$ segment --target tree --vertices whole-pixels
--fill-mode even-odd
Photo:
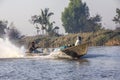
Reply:
[[[36,15],[35,15],[31,17],[31,20],[29,20],[31,24],[32,22],[33,26],[34,24],[36,29],[37,29],[37,35],[39,35],[40,29],[41,28],[37,25],[41,24],[42,26],[42,22],[41,18],[40,18]],[[42,31],[42,33],[43,33],[43,32]]]
[[[8,21],[0,21],[0,37],[4,37],[5,33],[5,29],[7,28]]]
[[[52,21],[54,22],[49,23],[49,27],[48,27],[47,31],[50,36],[54,36],[52,35],[57,36],[59,35],[57,30],[60,28],[57,26],[55,27],[52,25],[56,22]]]
[[[113,20],[116,24],[120,24],[120,8],[119,10],[117,7],[116,12],[117,13]]]
[[[14,23],[11,23],[9,27],[7,29],[7,34],[10,40],[16,40],[20,38],[21,37],[21,33],[20,32],[14,25]]]
[[[50,18],[54,13],[53,12],[49,12],[49,8],[45,8],[43,11],[41,8],[41,14],[39,15],[35,15],[31,17],[32,19],[33,24],[40,24],[41,26],[41,30],[43,30],[44,32],[44,30],[47,31],[49,30],[47,30],[49,27],[50,22]]]
[[[54,32],[58,34],[59,34],[59,29],[60,29],[57,25],[54,29]]]
[[[102,26],[100,22],[101,20],[101,19],[100,15],[97,14],[96,16],[92,17],[89,18],[86,22],[84,28],[83,26],[83,31],[86,32],[95,32],[101,29],[101,25]]]
[[[70,0],[70,2],[67,8],[66,7],[63,13],[62,11],[62,20],[65,31],[69,33],[77,33],[83,31],[81,32],[85,32],[94,31],[92,29],[93,25],[97,27],[98,28],[100,28],[100,26],[98,26],[98,22],[97,19],[98,17],[100,21],[101,20],[99,16],[96,15],[95,17],[90,17],[88,5],[87,7],[86,3],[83,3],[82,0]]]

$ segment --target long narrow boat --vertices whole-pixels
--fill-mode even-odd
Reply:
[[[61,51],[70,56],[74,58],[78,58],[85,55],[86,53],[87,55],[88,45],[86,42],[85,44],[83,44],[76,46],[70,47],[63,50],[61,50]]]
[[[84,56],[85,54],[87,54],[87,50],[88,50],[88,44],[86,43],[85,44],[82,44],[77,46],[72,46],[72,47],[69,47],[62,50],[60,50],[60,51],[62,51],[63,53],[66,53],[64,54],[65,55],[65,54],[73,58],[80,58],[81,56]],[[28,53],[26,53],[26,56],[45,56],[45,55],[49,55],[49,54],[44,54],[44,53],[30,53],[28,52]],[[62,57],[64,57],[63,55]],[[59,50],[58,51],[59,51]],[[59,57],[59,56],[58,56]]]

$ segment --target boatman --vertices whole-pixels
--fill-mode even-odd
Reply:
[[[35,47],[35,42],[32,42],[29,47],[29,52],[32,53],[33,52],[34,53],[37,47]]]
[[[75,43],[75,46],[80,45],[82,41],[82,38],[79,36],[77,36],[77,39]]]

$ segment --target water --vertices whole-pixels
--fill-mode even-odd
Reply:
[[[88,51],[87,55],[86,55],[80,59],[76,60],[66,59],[53,59],[36,57],[30,58],[9,58],[0,59],[0,80],[120,80],[120,59],[120,47],[116,47],[112,46],[114,47],[90,47],[88,50]]]

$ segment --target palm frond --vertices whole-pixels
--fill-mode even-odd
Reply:
[[[49,18],[51,16],[55,14],[52,12],[51,11],[48,15]]]
[[[47,16],[49,11],[49,8],[45,8],[44,13],[45,16]]]

